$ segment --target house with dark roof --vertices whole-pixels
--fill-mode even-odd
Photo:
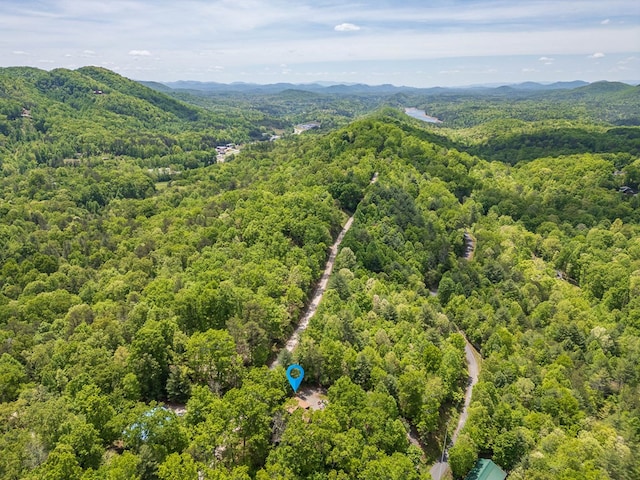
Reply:
[[[500,467],[491,460],[487,459],[479,459],[474,467],[465,478],[465,480],[504,480],[507,475]]]

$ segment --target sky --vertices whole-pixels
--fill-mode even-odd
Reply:
[[[88,65],[103,66],[135,80],[165,81],[190,80],[219,82],[292,83],[330,82],[403,85],[420,87],[584,80],[591,81],[607,80],[640,83],[640,1],[632,0],[211,0],[0,0],[0,67],[26,65],[48,70],[60,67],[73,69]]]

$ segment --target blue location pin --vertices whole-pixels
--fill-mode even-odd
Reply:
[[[295,393],[300,385],[304,377],[304,369],[300,365],[296,364],[292,364],[287,368],[286,373],[287,378]],[[291,373],[295,370],[298,370],[299,374],[297,378],[293,377]]]

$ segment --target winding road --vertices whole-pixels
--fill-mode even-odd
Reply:
[[[465,398],[464,405],[459,418],[458,423],[450,440],[449,444],[446,444],[446,436],[443,448],[442,458],[431,467],[430,472],[433,480],[442,480],[450,468],[447,461],[447,455],[448,451],[455,443],[468,418],[468,411],[471,401],[473,388],[478,381],[480,366],[481,355],[468,340],[465,335],[465,354],[469,375],[469,380],[465,394]],[[476,239],[468,232],[464,232],[465,249],[465,253],[463,258],[468,261],[472,260],[475,252],[476,244]]]
[[[330,254],[323,273],[314,291],[311,301],[305,310],[296,328],[286,343],[283,348],[291,353],[298,346],[302,332],[307,328],[310,320],[315,314],[327,288],[329,279],[334,266],[339,247],[354,221],[353,214],[347,221],[334,243],[330,248]],[[449,470],[447,459],[447,453],[450,447],[454,445],[460,432],[466,423],[468,416],[468,411],[471,401],[473,388],[478,381],[480,367],[479,360],[481,356],[465,337],[465,354],[469,375],[469,381],[465,393],[465,401],[455,430],[448,444],[444,446],[442,459],[431,467],[430,471],[433,480],[442,480]],[[476,245],[475,239],[465,231],[465,241],[466,247],[464,256],[465,260],[472,260]],[[416,430],[412,427],[408,435],[412,444],[421,447]],[[273,369],[279,365],[277,356],[269,365],[269,369]],[[376,171],[369,184],[375,183],[379,178]],[[307,391],[311,394],[319,393],[312,387],[307,387]],[[431,292],[432,296],[438,292]]]

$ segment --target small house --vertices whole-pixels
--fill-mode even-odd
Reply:
[[[465,480],[504,480],[507,475],[499,466],[489,459],[479,459],[473,469],[469,472],[465,478]]]

